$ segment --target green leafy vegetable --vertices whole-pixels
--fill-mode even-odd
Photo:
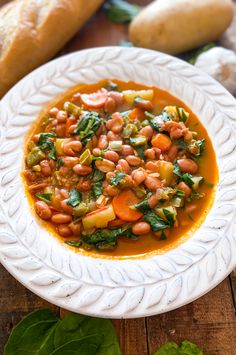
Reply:
[[[191,52],[191,53],[185,55],[185,60],[187,60],[190,64],[194,65],[196,62],[199,55],[203,53],[216,46],[217,45],[213,42],[211,42],[203,46],[199,49]]]
[[[94,198],[98,199],[97,198],[102,195],[103,190],[102,186],[102,182],[100,181],[98,182],[96,182],[92,184],[92,193],[94,197]]]
[[[81,107],[78,106],[71,102],[68,101],[64,103],[64,110],[70,114],[74,115],[75,117],[80,115],[82,110]]]
[[[32,167],[37,164],[44,159],[45,159],[45,155],[42,150],[38,147],[34,147],[29,153],[27,156],[26,161],[28,166],[31,167]]]
[[[173,213],[167,209],[163,208],[163,211],[166,218],[169,223],[170,227],[172,227],[173,226],[175,222],[175,218]]]
[[[147,150],[147,145],[143,145],[141,146],[135,147],[135,149],[138,155],[141,159],[145,159],[145,153],[144,155],[146,148]]]
[[[153,231],[155,232],[169,228],[170,228],[171,225],[169,221],[167,219],[167,221],[162,218],[156,214],[156,213],[152,211],[149,211],[145,214],[144,219],[144,220],[150,224]]]
[[[149,198],[151,194],[152,193],[148,194],[146,198],[142,201],[134,205],[135,208],[139,210],[143,213],[147,213],[146,212],[151,210],[150,205],[148,203],[148,198]]]
[[[167,238],[166,234],[164,230],[161,231],[161,235],[159,239],[160,240],[167,240]]]
[[[93,181],[96,182],[102,181],[104,179],[105,175],[104,173],[98,170],[95,170],[93,176]]]
[[[83,145],[84,145],[93,137],[100,126],[101,124],[101,120],[97,112],[90,111],[92,112],[87,112],[84,116],[79,122],[73,133],[74,134],[79,136]]]
[[[49,309],[42,309],[28,315],[14,328],[5,347],[4,355],[121,355],[117,339],[115,330],[110,320],[94,318],[72,313],[67,314],[65,318],[61,320],[54,315]]]
[[[82,196],[81,192],[76,189],[72,189],[69,193],[69,197],[67,201],[67,205],[74,207],[78,205],[82,200]]]
[[[179,166],[177,162],[176,162],[174,166],[173,173],[180,178],[182,177],[182,174]]]
[[[177,189],[176,192],[176,196],[179,197],[184,197],[185,195],[184,191]]]
[[[137,237],[132,233],[129,225],[125,225],[125,226],[115,229],[98,229],[93,233],[89,235],[83,235],[82,234],[81,239],[84,243],[95,246],[94,247],[94,248],[99,249],[113,248],[116,246],[118,237],[121,236],[132,239],[137,239]]]
[[[193,176],[191,174],[187,173],[186,173],[184,174],[183,174],[181,178],[183,182],[184,182],[190,187],[192,187],[194,184]]]
[[[96,352],[95,351],[96,355],[120,355],[120,351],[113,325],[109,320],[94,318],[77,314],[70,313],[59,323],[55,331],[54,343],[57,349],[64,344],[74,341],[78,339],[83,339],[83,337],[90,336],[95,334],[100,336],[101,341],[99,345],[100,345]],[[90,352],[87,352],[86,355],[90,355]],[[88,340],[87,344],[91,343]],[[59,355],[63,354],[58,352]],[[80,352],[76,353],[80,355]]]
[[[50,203],[51,202],[52,194],[50,193],[38,193],[37,192],[36,197],[43,201],[47,203]]]
[[[51,159],[56,160],[56,151],[54,142],[50,139],[56,137],[56,134],[54,133],[41,133],[39,137],[38,146],[40,149],[44,151],[44,150],[48,152],[48,157]]]
[[[68,246],[78,247],[78,248],[82,246],[82,242],[80,240],[78,241],[65,241],[65,244],[70,245]]]
[[[115,175],[110,178],[110,184],[113,186],[118,186],[123,180],[123,179],[128,175],[122,172],[116,171]]]
[[[109,91],[118,91],[118,85],[115,83],[109,80],[109,82],[108,80],[104,87]]]
[[[201,139],[203,140],[192,140],[190,144],[188,146],[188,151],[193,155],[197,157],[201,156],[204,152],[205,148],[205,139]]]
[[[201,349],[199,348],[194,344],[188,341],[183,341],[179,346],[174,342],[168,342],[164,345],[156,352],[152,355],[203,355],[203,353]]]
[[[60,158],[57,160],[56,167],[58,169],[62,166],[64,165],[64,159],[62,158]]]
[[[126,1],[122,0],[109,0],[105,3],[104,8],[106,12],[106,15],[109,20],[116,23],[127,23],[131,21],[138,14],[141,9],[142,8],[136,5],[132,4],[131,4]]]
[[[25,317],[13,330],[11,334],[5,347],[4,355],[47,355],[51,353],[54,349],[53,340],[53,335],[58,319],[49,309],[43,309],[32,313]]]

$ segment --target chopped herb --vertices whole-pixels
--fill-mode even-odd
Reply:
[[[173,173],[177,176],[181,178],[182,176],[182,174],[178,163],[176,162],[174,166]]]
[[[184,197],[185,195],[184,191],[177,189],[176,192],[175,196],[176,195],[178,197]]]
[[[65,241],[65,245],[66,243],[67,245],[79,248],[81,247],[83,243],[79,240],[80,241]]]
[[[93,197],[97,199],[98,197],[102,195],[103,190],[102,185],[102,181],[98,181],[100,182],[96,182],[92,184],[92,195],[95,196]]]
[[[187,144],[183,139],[179,138],[180,139],[176,139],[175,138],[174,143],[177,147],[182,149],[186,149],[188,146]]]
[[[153,231],[155,232],[157,231],[166,229],[170,227],[170,222],[165,220],[159,216],[154,212],[153,211],[149,211],[145,214],[144,219],[144,220],[150,224]]]
[[[189,113],[184,110],[184,109],[177,106],[176,105],[176,110],[180,121],[185,123],[187,120],[189,116]]]
[[[148,198],[149,198],[151,194],[152,193],[148,194],[146,198],[142,201],[134,205],[135,208],[139,210],[143,213],[147,213],[146,212],[151,210],[150,205],[148,203]]]
[[[83,145],[87,145],[86,144],[96,133],[101,124],[101,120],[97,112],[90,111],[92,112],[87,112],[84,116],[79,122],[73,133],[74,134],[79,136]]]
[[[95,170],[95,171],[93,175],[93,181],[96,182],[102,181],[104,179],[105,175],[104,173],[98,170]]]
[[[184,174],[183,174],[181,178],[183,182],[184,182],[190,187],[192,187],[194,184],[193,176],[191,174],[187,173],[186,173]]]
[[[56,165],[57,170],[58,169],[63,165],[64,165],[64,159],[62,158],[58,158]]]
[[[174,224],[175,223],[175,219],[174,214],[167,209],[163,208],[163,212],[166,218],[169,223],[170,226],[172,227]]]
[[[200,193],[196,191],[192,191],[191,195],[191,199],[197,200],[203,197],[205,195],[202,193]]]
[[[47,203],[50,203],[52,198],[52,194],[50,193],[37,193],[36,196],[37,198]]]
[[[122,172],[117,171],[114,176],[113,175],[110,179],[110,184],[113,186],[118,186],[123,180],[123,179],[128,175]]]
[[[56,134],[54,133],[41,133],[39,137],[38,146],[41,150],[45,150],[48,151],[48,157],[51,159],[56,160],[56,149],[54,143],[51,139],[52,138],[56,137]]]
[[[145,159],[145,153],[144,155],[146,148],[147,150],[147,146],[145,145],[146,146],[141,146],[135,147],[135,149],[138,155],[141,159]]]
[[[107,18],[111,21],[117,23],[128,23],[138,14],[141,9],[142,8],[136,5],[132,4],[131,4],[126,1],[122,0],[109,0],[105,3],[104,7],[106,14]]]
[[[79,204],[82,200],[82,196],[81,192],[76,189],[72,189],[69,193],[69,197],[67,203],[67,205],[74,207],[78,205],[79,205]]]

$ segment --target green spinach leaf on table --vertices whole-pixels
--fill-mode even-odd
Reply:
[[[138,14],[141,9],[142,8],[137,5],[128,3],[127,1],[121,0],[109,0],[104,4],[104,8],[106,13],[107,18],[111,21],[117,23],[126,23],[131,22],[134,17]]]

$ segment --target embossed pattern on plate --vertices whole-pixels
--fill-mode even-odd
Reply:
[[[153,51],[136,48],[105,47],[76,52],[53,61],[37,69],[18,83],[0,102],[0,120],[1,124],[0,147],[0,260],[13,276],[35,293],[53,303],[76,312],[95,316],[117,318],[127,318],[147,316],[171,310],[187,303],[204,294],[225,278],[236,265],[236,254],[232,252],[236,246],[236,225],[235,221],[236,205],[236,101],[222,86],[206,75],[181,60]],[[196,113],[207,128],[216,152],[220,175],[214,204],[205,221],[189,240],[165,254],[141,260],[109,260],[85,256],[74,253],[59,242],[36,222],[25,195],[20,175],[23,158],[23,146],[24,136],[44,104],[76,84],[96,82],[105,78],[116,78],[122,80],[131,80],[148,85],[158,86],[170,92],[181,99]]]

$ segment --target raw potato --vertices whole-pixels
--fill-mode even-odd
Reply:
[[[157,0],[152,3],[143,10],[140,13],[132,22],[129,29],[130,39],[136,46],[153,49],[172,54],[180,53],[195,48],[208,42],[218,39],[231,23],[234,14],[232,0]]]
[[[87,21],[103,2],[103,0],[90,0],[86,2],[86,6],[84,0],[15,0],[4,6],[0,9],[0,97],[14,84],[25,75],[35,68],[53,57],[64,45],[82,26]]]

